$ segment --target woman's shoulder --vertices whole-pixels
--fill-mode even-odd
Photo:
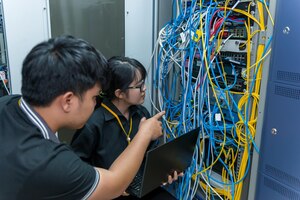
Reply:
[[[88,124],[91,123],[95,122],[96,121],[97,123],[101,121],[104,121],[105,117],[105,111],[103,107],[99,107],[95,109],[90,117],[87,122]]]

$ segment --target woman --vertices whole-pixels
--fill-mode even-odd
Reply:
[[[134,59],[126,57],[113,57],[108,61],[111,81],[108,91],[104,91],[105,95],[101,104],[94,112],[84,127],[76,132],[71,143],[71,145],[77,155],[83,160],[94,166],[100,166],[104,168],[109,168],[113,162],[125,149],[129,145],[131,140],[137,133],[140,121],[144,117],[149,118],[150,115],[146,108],[140,104],[144,103],[146,90],[145,81],[147,73],[143,65],[138,61]],[[144,199],[169,199],[167,198],[173,199],[170,195],[160,188],[147,195]],[[120,199],[136,199],[131,195],[126,197],[126,191]],[[152,143],[150,146],[151,149],[156,144]],[[178,178],[176,174],[176,178],[174,175],[174,180]]]

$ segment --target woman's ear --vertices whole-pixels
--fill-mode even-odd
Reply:
[[[124,92],[123,92],[119,89],[117,89],[117,91],[116,89],[114,93],[115,95],[118,99],[122,99],[124,96]]]

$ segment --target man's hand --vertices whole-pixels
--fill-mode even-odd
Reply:
[[[161,111],[163,112],[158,113],[152,117],[146,120],[145,118],[142,118],[140,122],[139,128],[139,132],[146,133],[145,135],[147,135],[152,140],[154,140],[161,136],[162,136],[162,123],[160,120],[160,119],[165,113],[165,111]]]

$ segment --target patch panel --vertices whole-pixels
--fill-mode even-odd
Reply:
[[[220,54],[223,60],[224,59],[231,60],[231,61],[240,63],[241,64],[246,63],[247,54],[243,52],[237,52],[227,51],[223,51],[225,52],[220,52]]]
[[[229,38],[227,37],[231,35],[231,39],[235,39],[246,40],[247,36],[246,28],[241,26],[234,27],[232,26],[230,27],[226,27],[224,33],[222,34],[222,38],[224,39]]]

